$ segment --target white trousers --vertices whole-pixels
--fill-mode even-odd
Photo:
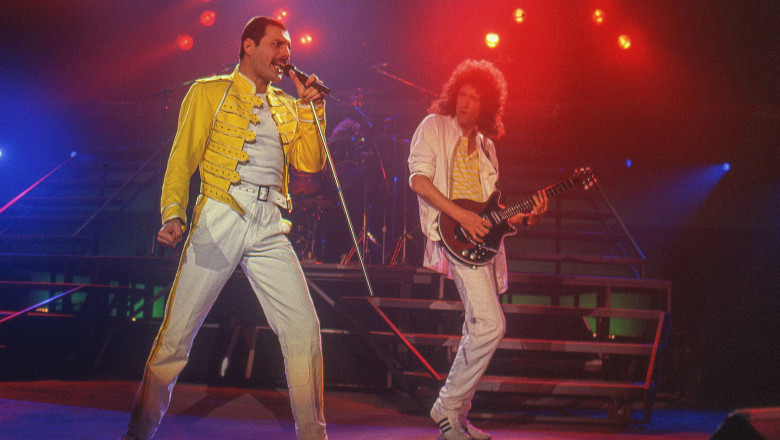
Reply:
[[[259,301],[269,325],[278,337],[284,358],[287,382],[298,439],[315,440],[326,439],[323,405],[323,373],[319,322],[299,262],[285,234],[289,229],[275,204],[256,200],[255,195],[239,187],[232,187],[230,192],[247,212],[243,217],[224,204],[201,196],[198,201],[200,210],[193,219],[191,231],[183,249],[178,271],[167,302],[164,319],[149,356],[131,414],[128,432],[141,439],[152,438],[168,406],[176,379],[186,364],[193,341],[208,312],[237,265],[241,265]]]
[[[462,423],[471,407],[471,401],[475,393],[478,382],[482,378],[497,347],[506,330],[505,318],[500,305],[493,263],[487,265],[473,267],[464,265],[445,253],[450,265],[450,269],[465,310],[465,320],[457,353],[445,383],[434,405],[443,413],[458,414]]]

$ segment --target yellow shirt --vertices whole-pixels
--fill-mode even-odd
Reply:
[[[450,199],[466,199],[481,202],[485,201],[483,196],[482,187],[480,183],[478,151],[475,149],[470,155],[468,152],[468,138],[461,136],[455,148],[451,181],[451,188]]]

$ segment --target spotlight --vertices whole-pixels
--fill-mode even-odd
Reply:
[[[593,13],[592,17],[593,21],[597,24],[602,24],[604,19],[604,15],[602,10],[598,9],[596,9]]]
[[[304,45],[309,45],[311,44],[313,40],[312,36],[308,33],[302,35],[300,39],[301,44]]]
[[[620,47],[624,49],[628,49],[631,45],[631,41],[629,37],[624,34],[619,36],[618,40]]]
[[[526,12],[519,8],[514,11],[514,18],[515,22],[520,23],[524,21],[526,17]]]
[[[179,35],[177,38],[177,44],[181,49],[186,51],[191,49],[192,48],[194,43],[193,38],[189,35],[185,34],[183,35]]]
[[[1,158],[3,153],[1,149],[0,152],[0,158]]]
[[[70,157],[73,158],[78,154],[76,151],[72,151],[70,154]]]
[[[289,17],[287,16],[289,15],[287,10],[285,9],[282,8],[275,10],[272,15],[272,17],[281,22],[286,24],[287,21]]]
[[[214,11],[208,10],[202,13],[200,17],[200,23],[205,26],[210,26],[214,24],[216,18],[216,14]]]
[[[490,48],[494,48],[498,45],[499,41],[499,37],[498,34],[494,33],[488,33],[485,38],[485,44]]]
[[[724,172],[728,172],[730,169],[730,164],[728,162],[724,162],[722,165],[722,169]]]
[[[626,159],[625,164],[625,165],[627,168],[631,168],[632,166],[632,161],[629,157],[629,159]]]

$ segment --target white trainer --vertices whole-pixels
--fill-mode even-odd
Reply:
[[[438,425],[440,433],[439,440],[474,440],[464,429],[459,422],[457,413],[447,414],[439,410],[435,404],[430,411],[430,418]]]
[[[474,426],[467,420],[464,421],[466,422],[461,425],[464,426],[466,432],[470,435],[473,440],[489,440],[492,438],[490,434],[484,432]]]

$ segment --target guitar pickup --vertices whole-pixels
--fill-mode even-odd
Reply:
[[[492,252],[497,253],[498,253],[498,249],[497,249],[487,246],[483,243],[479,245],[479,248],[485,249]]]

